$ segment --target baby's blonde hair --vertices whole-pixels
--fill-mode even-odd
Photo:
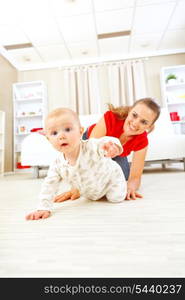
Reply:
[[[46,125],[49,119],[56,118],[57,118],[64,114],[71,114],[76,122],[78,123],[79,127],[81,127],[80,120],[78,114],[72,110],[68,108],[57,108],[53,110],[47,115],[47,116],[45,120],[45,127],[46,129]]]

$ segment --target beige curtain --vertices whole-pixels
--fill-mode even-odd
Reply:
[[[65,101],[67,102],[69,107],[74,110],[79,114],[95,114],[100,113],[100,90],[99,86],[100,82],[99,78],[98,67],[96,66],[85,66],[81,67],[71,68],[64,70],[64,82],[65,94],[67,98]]]
[[[109,81],[109,85],[110,101],[113,105],[117,106],[126,105],[132,105],[137,99],[143,98],[147,96],[146,80],[145,79],[144,64],[142,60],[137,61],[130,61],[108,64],[105,66],[107,69]]]
[[[141,59],[136,61],[121,61],[117,62],[83,66],[72,67],[62,70],[63,74],[63,83],[65,102],[68,106],[79,114],[83,115],[86,114],[100,114],[103,110],[103,105],[109,102],[116,106],[127,105],[132,105],[136,100],[147,96],[145,75],[144,68],[144,63]],[[100,95],[100,90],[104,92]]]

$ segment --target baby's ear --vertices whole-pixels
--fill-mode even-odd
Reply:
[[[84,127],[80,127],[80,134],[82,135],[84,132]]]

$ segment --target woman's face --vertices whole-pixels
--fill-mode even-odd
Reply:
[[[140,103],[139,103],[131,109],[125,121],[123,129],[124,129],[124,133],[127,135],[136,135],[141,134],[145,131],[150,128],[154,121],[156,116],[155,112],[154,112],[144,104]]]

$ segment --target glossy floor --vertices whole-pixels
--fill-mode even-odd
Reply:
[[[119,204],[112,204],[105,201],[99,201],[95,202],[83,199],[68,201],[62,204],[55,205],[56,209],[52,216],[46,220],[32,221],[25,221],[25,215],[36,207],[37,198],[43,178],[33,179],[31,174],[3,176],[0,180],[1,199],[0,234],[0,277],[185,277],[185,173],[181,167],[163,170],[155,166],[155,169],[149,168],[144,172],[141,191],[145,198],[134,201],[125,201]]]

